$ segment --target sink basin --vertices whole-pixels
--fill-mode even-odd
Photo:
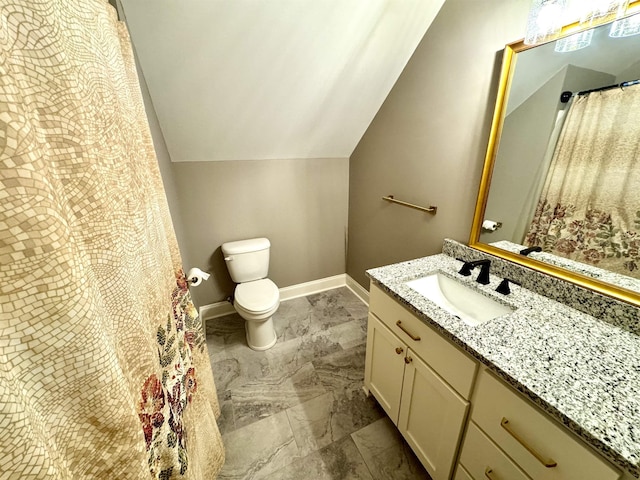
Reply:
[[[435,273],[428,276],[407,282],[406,285],[469,325],[476,326],[506,314],[511,313],[516,309],[498,302],[451,278],[441,273]]]

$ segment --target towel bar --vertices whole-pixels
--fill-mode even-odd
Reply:
[[[387,195],[389,196],[382,197],[382,199],[390,202],[395,203],[415,209],[422,211],[427,213],[436,214],[437,210],[436,206],[425,207],[413,204],[395,199],[393,195]]]

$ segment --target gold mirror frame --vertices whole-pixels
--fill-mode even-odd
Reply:
[[[514,69],[514,59],[516,54],[535,47],[525,45],[522,40],[509,44],[505,47],[496,102],[489,139],[469,241],[469,246],[475,249],[574,284],[590,290],[631,304],[640,308],[640,293],[623,288],[559,267],[479,242],[482,224],[489,194],[490,185],[504,121],[504,114],[507,104],[507,93],[510,87]],[[564,26],[561,37],[576,33],[576,24]],[[637,6],[640,2],[635,1],[630,3]]]

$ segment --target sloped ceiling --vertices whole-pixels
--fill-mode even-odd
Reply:
[[[265,159],[349,157],[444,2],[440,0],[121,0],[136,52],[144,74],[170,155],[174,162]]]

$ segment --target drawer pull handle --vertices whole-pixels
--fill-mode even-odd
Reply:
[[[519,443],[528,451],[541,463],[547,468],[552,468],[557,466],[557,462],[552,459],[544,459],[541,454],[534,449],[530,446],[516,433],[512,430],[509,424],[509,420],[503,417],[501,423],[501,427],[504,429]]]
[[[408,331],[402,324],[401,320],[398,320],[396,323],[397,326],[411,338],[411,339],[415,341],[419,341],[421,340],[420,336],[417,336]]]
[[[395,351],[398,355],[402,354],[404,350],[400,347],[396,347]]]
[[[496,480],[494,476],[493,475],[493,471],[491,467],[486,467],[484,474],[486,475],[484,476],[490,480]]]
[[[412,362],[412,357],[405,357],[404,360],[406,364],[408,364]]]

